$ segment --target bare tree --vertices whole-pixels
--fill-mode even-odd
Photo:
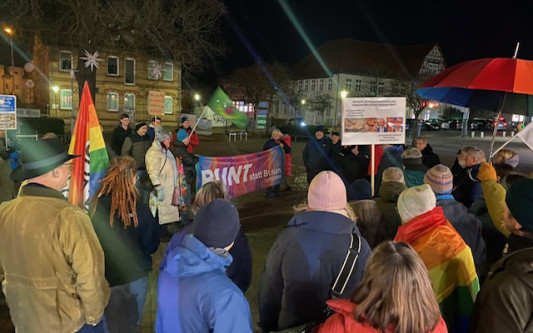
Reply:
[[[318,114],[322,116],[322,123],[324,123],[324,116],[325,112],[332,109],[333,105],[332,98],[330,94],[324,93],[322,94],[316,94],[312,96],[309,100],[309,104],[310,104],[312,110],[317,112]]]
[[[103,0],[3,0],[0,4],[0,20],[15,27],[18,37],[31,40],[38,35],[46,44],[66,46],[78,49],[82,57],[85,49],[91,54],[103,48],[117,50],[130,51],[159,58],[177,60],[184,70],[198,70],[203,68],[205,58],[223,55],[226,49],[221,36],[219,26],[221,16],[227,11],[221,0],[115,0],[111,1]],[[78,61],[78,72],[77,77],[80,87],[87,78],[94,98],[95,72],[85,68],[82,61]]]
[[[428,100],[421,97],[415,93],[415,91],[420,83],[415,81],[404,81],[396,80],[392,82],[391,95],[396,96],[401,96],[406,97],[406,103],[407,107],[411,109],[415,116],[415,120],[417,120],[425,107],[424,105]]]

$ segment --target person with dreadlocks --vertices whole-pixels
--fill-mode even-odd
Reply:
[[[157,249],[159,245],[159,232],[157,220],[152,215],[148,206],[139,199],[139,193],[135,185],[137,179],[135,161],[130,156],[111,159],[110,168],[106,177],[101,180],[101,186],[92,200],[90,208],[91,219],[96,233],[103,248],[105,259],[105,276],[111,287],[111,297],[105,313],[109,333],[124,332],[139,332],[148,284],[148,275],[152,268],[152,260],[151,256]]]

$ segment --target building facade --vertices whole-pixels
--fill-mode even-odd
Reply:
[[[445,69],[446,64],[438,44],[432,44],[403,47],[365,42],[348,39],[342,39],[329,42],[321,46],[315,54],[310,54],[290,68],[294,79],[287,90],[275,97],[270,113],[274,118],[287,120],[294,119],[301,120],[308,124],[322,124],[330,126],[337,126],[341,120],[342,101],[343,97],[363,97],[396,96],[399,85],[421,81],[432,76]],[[408,118],[410,112],[406,110]]]

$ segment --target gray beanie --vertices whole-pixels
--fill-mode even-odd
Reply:
[[[170,134],[162,131],[157,131],[157,127],[155,133],[155,138],[158,142],[162,142],[166,140],[171,139]]]

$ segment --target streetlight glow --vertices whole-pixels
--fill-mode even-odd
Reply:
[[[304,99],[302,99],[301,102],[302,105],[305,105],[306,104],[306,100]]]
[[[195,101],[199,101],[200,99],[200,95],[199,94],[195,94],[194,97]]]
[[[7,34],[11,36],[13,35],[14,31],[11,27],[7,26],[6,25],[3,29],[3,31]]]
[[[344,90],[343,90],[340,92],[341,98],[346,98],[346,97],[348,94],[348,92]]]
[[[56,85],[55,84],[52,88],[52,91],[55,93],[59,92],[59,87]]]

